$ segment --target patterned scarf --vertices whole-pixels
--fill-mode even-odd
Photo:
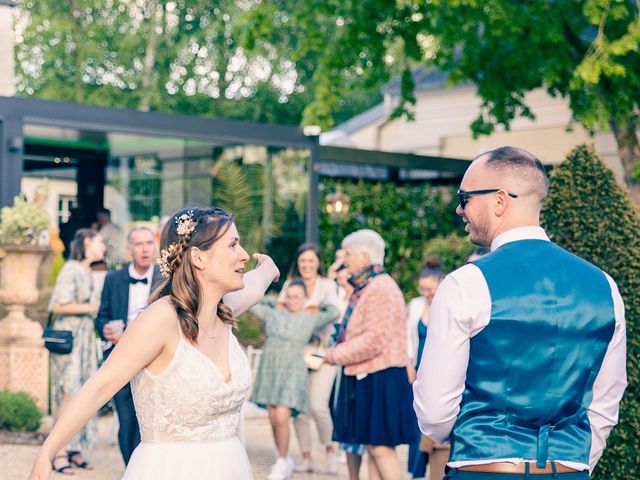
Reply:
[[[345,340],[348,323],[354,308],[364,289],[369,283],[374,278],[378,275],[385,273],[383,265],[370,265],[361,270],[348,279],[349,283],[355,288],[351,296],[346,310],[344,314],[340,328],[336,338],[336,343],[340,343]]]

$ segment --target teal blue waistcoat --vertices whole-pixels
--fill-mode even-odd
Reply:
[[[481,271],[488,285],[491,298],[491,322],[470,341],[470,356],[465,385],[459,412],[451,436],[451,462],[475,460],[518,458],[535,460],[540,467],[548,460],[562,460],[588,464],[591,442],[591,433],[587,410],[592,398],[593,385],[614,332],[615,320],[611,289],[603,271],[549,241],[539,240],[522,240],[505,244],[491,253],[473,262]]]

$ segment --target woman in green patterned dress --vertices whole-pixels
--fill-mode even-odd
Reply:
[[[337,319],[339,315],[337,308],[329,303],[320,303],[320,311],[306,312],[304,308],[307,297],[306,285],[300,280],[293,280],[286,286],[284,308],[278,308],[266,302],[254,306],[251,311],[264,321],[267,339],[261,357],[251,400],[258,405],[267,408],[279,457],[272,468],[267,480],[283,480],[289,478],[294,468],[293,460],[288,456],[289,436],[289,420],[292,414],[304,413],[307,408],[307,393],[308,371],[304,361],[303,349],[312,336],[315,330]]]
[[[85,381],[97,371],[97,348],[93,317],[99,308],[99,295],[93,290],[91,263],[101,260],[106,250],[102,237],[93,229],[80,229],[75,234],[70,247],[70,256],[57,277],[48,308],[56,318],[53,324],[53,328],[73,331],[73,349],[69,355],[51,354],[51,404],[55,419],[59,418],[71,397],[77,392]],[[81,468],[92,469],[81,453],[91,448],[95,444],[96,430],[95,421],[89,421],[67,445],[66,452],[62,449],[53,459],[53,469],[61,474],[73,475],[72,465]]]

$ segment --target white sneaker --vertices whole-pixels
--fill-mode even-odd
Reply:
[[[294,471],[300,473],[311,473],[314,471],[313,466],[309,458],[303,458],[302,462],[295,466]]]
[[[271,468],[271,470],[267,478],[269,480],[286,480],[290,479],[294,467],[294,463],[291,457],[279,457],[275,463]]]
[[[340,465],[340,455],[335,452],[331,452],[327,454],[327,473],[334,475],[338,473]]]

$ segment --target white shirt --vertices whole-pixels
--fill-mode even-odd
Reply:
[[[151,291],[151,286],[155,265],[152,264],[144,276],[139,275],[135,269],[133,263],[130,263],[128,269],[129,277],[136,279],[147,279],[147,283],[141,283],[129,284],[129,294],[128,305],[127,324],[130,324],[147,306]]]
[[[488,325],[491,315],[491,300],[488,285],[479,268],[472,264],[467,264],[448,275],[440,285],[431,305],[429,329],[421,363],[414,386],[414,406],[422,432],[438,443],[444,442],[450,434],[460,410],[460,404],[464,389],[469,358],[470,338],[476,335]],[[603,452],[609,433],[618,420],[619,404],[626,386],[626,330],[623,302],[615,282],[605,273],[611,289],[615,315],[615,326],[614,333],[593,386],[593,397],[588,409],[592,438],[589,465],[550,458],[576,470],[593,469]],[[507,231],[497,236],[492,243],[491,251],[509,242],[526,239],[550,240],[541,227],[522,227]],[[501,459],[449,462],[449,467],[458,468],[466,465],[502,462],[522,463],[522,458],[506,458]]]

